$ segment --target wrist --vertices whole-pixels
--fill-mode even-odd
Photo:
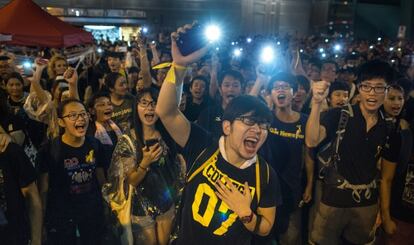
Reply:
[[[145,172],[148,172],[149,171],[149,167],[145,167],[140,165],[138,165],[138,169],[140,169]]]
[[[248,224],[249,223],[253,220],[254,214],[254,213],[251,209],[248,214],[241,216],[240,214],[239,217],[240,221],[244,224]]]

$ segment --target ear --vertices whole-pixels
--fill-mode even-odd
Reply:
[[[227,120],[226,120],[222,122],[222,127],[224,135],[227,136],[230,134],[231,130],[231,122]]]
[[[65,128],[66,125],[65,124],[63,120],[64,119],[58,118],[58,124],[60,127]]]

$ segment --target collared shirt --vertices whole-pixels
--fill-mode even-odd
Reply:
[[[344,135],[339,147],[339,153],[340,159],[337,164],[339,173],[353,185],[369,184],[378,177],[379,173],[377,164],[380,157],[392,162],[396,162],[399,154],[399,138],[395,130],[391,130],[387,129],[387,123],[379,111],[377,123],[367,132],[367,125],[359,105],[352,106],[354,116],[349,118]],[[361,193],[362,197],[360,203],[356,203],[352,198],[352,191],[342,190],[335,188],[325,188],[322,200],[325,204],[340,207],[365,206],[377,203],[378,191],[375,189],[369,197]],[[336,132],[341,112],[341,107],[327,111],[320,124],[325,127],[327,134],[326,141],[331,142],[336,136]]]

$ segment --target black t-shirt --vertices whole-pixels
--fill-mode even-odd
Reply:
[[[222,120],[223,112],[224,112],[221,106],[217,104],[209,106],[202,111],[200,113],[197,122],[198,126],[199,125],[209,132],[210,133],[214,140],[218,140],[222,134]]]
[[[391,193],[391,202],[390,208],[391,216],[398,219],[409,223],[414,224],[414,167],[413,140],[413,136],[411,130],[402,130],[401,133],[402,140],[400,156],[393,181]]]
[[[105,166],[104,154],[102,145],[97,139],[90,137],[86,137],[83,145],[79,147],[73,147],[62,142],[61,136],[51,141],[42,148],[39,154],[38,160],[41,173],[48,173],[49,177],[49,188],[47,204],[47,214],[56,217],[71,217],[71,215],[78,215],[84,212],[88,212],[88,208],[96,208],[100,206],[101,202],[101,194],[96,175],[96,168]]]
[[[15,133],[13,132],[20,132],[24,133],[24,140],[22,146],[24,151],[29,158],[33,165],[34,165],[36,161],[37,151],[36,147],[33,144],[30,139],[28,134],[26,125],[24,121],[19,117],[12,114],[10,114],[5,117],[1,119],[0,124],[8,135]]]
[[[378,121],[367,133],[366,128],[366,122],[358,105],[352,106],[354,116],[349,118],[344,135],[339,147],[339,153],[340,159],[338,162],[338,172],[347,180],[352,184],[357,185],[370,183],[375,179],[379,177],[379,172],[377,166],[377,162],[380,157],[392,162],[397,162],[399,154],[400,139],[395,130],[388,130],[386,122],[379,112]],[[368,198],[364,190],[360,194],[361,198],[360,202],[356,202],[353,197],[352,190],[348,189],[343,190],[332,186],[324,185],[323,190],[322,201],[328,205],[338,207],[355,207],[372,205],[378,202],[378,189],[374,189]],[[341,107],[328,111],[322,119],[321,123],[326,129],[327,137],[327,141],[330,142],[336,137],[336,132],[341,112]],[[387,144],[387,133],[389,137]]]
[[[130,128],[131,128],[132,116],[133,108],[134,108],[133,104],[135,100],[134,96],[127,94],[124,99],[123,103],[121,105],[117,105],[113,104],[113,111],[111,119],[118,125],[122,132],[129,132]]]
[[[277,177],[273,169],[269,167],[269,181],[266,186],[262,187],[260,202],[258,205],[257,198],[256,175],[255,164],[245,169],[240,169],[225,161],[220,154],[219,154],[216,162],[208,165],[189,182],[185,188],[181,221],[181,226],[177,244],[181,245],[188,244],[211,244],[218,245],[239,244],[246,245],[251,243],[252,233],[247,230],[235,213],[228,209],[227,205],[218,198],[215,193],[216,190],[213,184],[217,176],[224,175],[231,179],[234,184],[242,185],[246,181],[248,182],[253,198],[251,205],[252,210],[256,211],[258,207],[276,207],[281,201]],[[208,134],[202,129],[196,125],[192,124],[189,140],[183,150],[184,157],[188,164],[191,164],[204,149],[209,146],[212,141]],[[194,170],[201,166],[202,162],[197,162],[193,167]],[[265,167],[263,163],[261,166]]]
[[[11,142],[4,153],[0,153],[0,208],[4,213],[8,223],[6,226],[0,226],[0,231],[1,243],[14,245],[15,244],[27,244],[30,235],[29,223],[24,199],[20,189],[28,186],[36,180],[36,175],[35,170],[31,163],[21,148],[21,147]]]
[[[286,123],[281,121],[275,116],[269,130],[268,136],[265,143],[261,148],[260,153],[264,158],[274,169],[278,175],[283,197],[283,206],[288,206],[292,211],[296,208],[301,199],[303,187],[302,184],[302,175],[304,163],[304,145],[305,131],[307,119],[308,117],[304,114],[300,114],[300,117],[298,121],[291,123]]]
[[[186,107],[184,113],[184,114],[188,120],[192,122],[196,121],[199,117],[200,113],[208,106],[209,102],[210,101],[206,98],[203,100],[201,104],[193,103],[191,96],[188,96],[187,98]]]

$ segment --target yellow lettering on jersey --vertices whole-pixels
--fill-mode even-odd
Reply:
[[[193,218],[205,227],[208,227],[214,214],[214,210],[216,205],[218,201],[218,199],[214,191],[208,184],[204,183],[203,183],[198,186],[192,206]],[[199,208],[204,195],[205,193],[209,198],[207,206],[205,211],[203,215],[199,215]]]
[[[285,131],[283,130],[279,130],[275,128],[270,128],[269,131],[271,134],[278,135],[282,137],[288,138],[299,139],[304,139],[305,136],[304,135],[302,132],[301,124],[296,126],[297,127],[296,131],[294,133]]]
[[[214,231],[214,234],[220,236],[224,234],[228,231],[228,229],[236,220],[238,216],[234,213],[231,213],[228,218],[228,219],[223,222],[222,223],[220,227]],[[227,204],[223,201],[222,201],[218,211],[221,213],[225,214],[227,213],[229,208],[228,208]]]
[[[210,164],[204,168],[203,172],[203,176],[204,176],[208,179],[210,183],[214,185],[216,181],[220,180],[220,181],[228,187],[230,183],[226,183],[225,177],[229,178],[231,182],[232,183],[233,183],[240,192],[244,193],[244,183],[241,183],[235,180],[230,178],[219,170],[214,163]],[[252,196],[253,199],[254,197],[255,191],[255,187],[249,186],[250,192]]]

